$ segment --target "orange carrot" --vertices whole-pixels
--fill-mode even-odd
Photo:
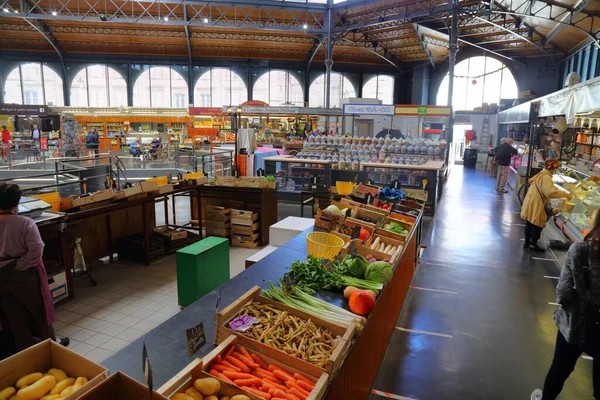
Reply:
[[[212,368],[209,372],[210,374],[223,380],[230,383],[233,383],[228,377],[217,371],[213,369]]]
[[[275,389],[269,389],[269,392],[268,390],[269,395],[274,396],[275,394]]]
[[[240,345],[239,348],[239,352],[243,355],[248,358],[251,358],[251,356],[245,347]]]
[[[297,397],[284,391],[280,389],[275,389],[275,396],[290,400],[301,400]]]
[[[274,372],[275,369],[279,369],[280,368],[272,364],[269,364],[267,368],[269,372]]]
[[[262,391],[246,386],[244,386],[241,388],[260,397],[264,399],[269,400],[271,399],[271,395]]]
[[[229,371],[237,372],[232,368],[224,365],[216,364],[213,363],[211,366],[211,369],[214,369],[220,372]]]
[[[272,397],[271,400],[288,400],[280,397]]]
[[[251,358],[248,358],[241,354],[242,353],[235,352],[231,354],[233,355],[232,356],[241,361],[245,364],[251,368],[259,368],[259,365],[255,363],[254,362]]]
[[[250,355],[253,361],[254,360],[255,363],[259,364],[260,368],[267,370],[267,365],[262,359],[260,356],[254,353]]]
[[[287,390],[287,387],[284,386],[277,383],[274,383],[270,381],[264,379],[262,380],[263,386],[264,388],[265,386],[270,389],[276,389]]]
[[[250,374],[243,373],[239,373],[234,371],[227,370],[229,371],[224,371],[223,374],[227,376],[229,378],[234,380],[237,379],[255,379],[256,377]]]
[[[219,364],[222,362],[222,358],[220,354],[219,354],[215,357],[215,361],[213,361]]]
[[[260,385],[262,382],[260,378],[253,378],[249,379],[235,379],[234,382],[237,386],[245,386]]]
[[[295,382],[296,380],[293,376],[287,373],[280,369],[275,369],[273,372],[274,376],[279,379],[285,382],[289,380]]]
[[[317,383],[313,380],[300,373],[294,373],[294,377],[296,380],[300,380],[304,381],[309,384],[313,386]]]
[[[311,393],[303,389],[295,382],[291,381],[287,381],[286,384],[286,386],[290,389],[295,389],[301,393],[305,396],[307,396]]]
[[[258,372],[254,372],[254,375],[264,380],[266,380],[274,383],[279,384],[280,381],[273,377],[266,375],[261,374],[263,373]]]
[[[235,349],[235,345],[231,345],[227,351],[224,358],[225,358],[230,355],[231,355],[231,354]]]
[[[229,367],[237,372],[241,372],[242,370],[236,366],[235,366],[227,361],[225,360],[223,360],[222,363],[223,366],[225,366]]]
[[[296,388],[292,388],[289,393],[301,399],[302,400],[306,400],[308,396],[301,392]]]
[[[307,391],[310,392],[313,390],[314,386],[312,386],[304,381],[300,380],[299,380],[296,382],[298,386]]]
[[[241,361],[231,356],[228,356],[224,359],[227,361],[239,368],[240,368],[242,372],[247,373],[251,372],[250,371],[250,367],[245,364]]]

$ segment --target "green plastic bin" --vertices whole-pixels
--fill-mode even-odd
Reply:
[[[226,282],[230,279],[230,271],[229,242],[228,238],[208,237],[177,251],[176,259],[178,300],[179,306],[187,306]]]

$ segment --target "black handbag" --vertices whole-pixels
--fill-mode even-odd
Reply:
[[[534,183],[534,185],[543,202],[544,202],[544,210],[546,214],[547,219],[549,219],[555,215],[556,213],[552,207],[551,206],[547,198],[543,194],[540,190],[537,184],[538,183],[537,179]]]
[[[589,258],[588,261],[583,267],[584,277],[584,287],[586,291],[586,301],[580,346],[581,350],[582,350],[593,358],[600,357],[600,307],[593,303],[591,296],[591,274]]]

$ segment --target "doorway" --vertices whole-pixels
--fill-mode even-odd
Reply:
[[[473,129],[472,125],[468,124],[455,124],[453,128],[453,151],[450,155],[453,157],[455,165],[463,165],[463,157],[465,146],[465,132]]]

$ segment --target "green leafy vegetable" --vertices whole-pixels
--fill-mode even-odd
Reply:
[[[368,265],[366,270],[365,277],[367,280],[372,281],[379,282],[383,284],[387,284],[391,280],[393,273],[392,265],[390,263],[382,261],[377,261]]]
[[[369,263],[360,255],[356,254],[357,255],[347,255],[341,262],[336,270],[340,274],[362,279],[364,278],[366,269]]]
[[[398,222],[393,221],[389,223],[384,225],[384,229],[391,232],[399,234],[405,236],[408,234],[408,231],[399,224]]]

